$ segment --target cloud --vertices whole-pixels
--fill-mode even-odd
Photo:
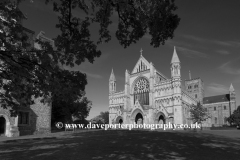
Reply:
[[[209,43],[216,44],[222,46],[236,47],[240,47],[240,42],[238,41],[227,41],[213,40],[199,37],[191,35],[182,35],[183,38],[184,36],[184,38],[192,40],[203,43],[206,42],[204,43]]]
[[[215,40],[212,41],[212,42],[219,45],[226,46],[231,46],[232,44],[227,42]]]
[[[221,94],[228,93],[229,89],[229,87],[227,87],[221,84],[215,83],[211,83],[207,88],[207,90],[213,94]]]
[[[67,65],[61,66],[61,67],[67,70],[75,71],[79,71],[83,73],[86,73],[88,77],[94,78],[97,79],[102,79],[103,77],[102,75],[94,73],[96,68],[100,68],[105,61],[111,56],[110,52],[105,52],[98,58],[96,57],[94,62],[92,63],[90,63],[86,58],[85,62],[84,62],[79,65],[74,64],[76,65],[75,66],[71,68],[70,66],[65,66]]]
[[[209,41],[206,39],[202,38],[191,35],[182,35],[182,37],[196,41],[200,42]]]
[[[88,76],[86,77],[89,77],[97,79],[102,79],[103,77],[101,75],[97,74],[84,71],[82,69],[76,68],[72,68],[68,66],[64,66],[60,65],[60,68],[67,70],[74,71],[81,71],[79,72],[84,73]]]
[[[184,48],[197,48],[203,50],[204,50],[207,48],[202,45],[199,44],[201,43],[191,43],[183,41],[182,40],[178,41],[172,39],[168,39],[166,42],[166,45],[170,45],[172,48],[172,46],[176,46],[176,47],[180,46]]]
[[[218,68],[225,73],[233,75],[240,75],[240,67],[235,68],[233,67],[234,63],[235,62],[228,61],[230,62],[227,62],[223,64]],[[237,64],[239,64],[238,61]]]
[[[179,49],[180,53],[181,53],[187,57],[192,58],[197,58],[195,57],[204,58],[208,58],[208,55],[202,52],[201,52],[194,50],[183,47],[178,47],[176,48],[178,52]]]
[[[101,75],[87,72],[82,71],[82,72],[87,74],[87,76],[93,78],[98,79],[102,79],[103,77]]]
[[[239,47],[240,46],[240,42],[236,41],[222,41],[214,40],[213,43],[224,46],[235,47]]]
[[[223,55],[229,55],[231,53],[229,51],[223,50],[218,50],[215,52],[217,52]]]
[[[218,69],[225,73],[230,75],[232,78],[231,77],[231,82],[236,84],[240,84],[240,70],[239,61],[240,57],[237,58],[233,61],[229,61],[221,65]]]
[[[176,46],[177,53],[179,50],[180,52],[178,53],[180,53],[186,56],[186,57],[193,58],[208,58],[209,56],[205,53],[198,51],[194,49],[188,49],[191,48],[195,47],[195,46],[189,43],[188,43],[181,41],[177,41],[170,39],[166,41],[166,45],[168,45],[172,47],[172,46]],[[177,47],[179,46],[185,46],[183,47]],[[203,47],[199,47],[197,48],[201,48]]]

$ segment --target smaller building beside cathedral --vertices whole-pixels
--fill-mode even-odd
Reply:
[[[50,133],[51,131],[51,113],[52,103],[50,98],[44,100],[44,103],[41,102],[41,98],[31,98],[33,99],[35,103],[29,106],[20,106],[18,109],[18,115],[15,117],[11,116],[11,111],[10,113],[11,108],[5,109],[0,106],[0,136],[12,137],[16,137],[24,135],[39,134]],[[29,38],[29,42],[32,48],[33,46],[37,49],[41,49],[39,44],[35,43],[34,42],[34,34],[36,33],[28,29],[24,29]],[[41,31],[37,36],[36,38],[46,42],[46,41],[50,43],[54,48],[54,41],[44,35],[44,32]]]
[[[236,96],[235,91],[232,84],[231,83],[229,90],[229,92],[221,95],[219,95],[208,97],[204,97],[203,100],[203,104],[206,109],[211,117],[205,122],[205,126],[210,127],[214,126],[216,127],[220,126],[229,125],[228,121],[227,123],[227,118],[237,109],[236,102]]]

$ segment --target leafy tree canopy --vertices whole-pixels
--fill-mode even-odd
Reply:
[[[53,10],[59,14],[57,27],[61,32],[55,39],[56,50],[48,42],[44,42],[40,40],[35,41],[41,45],[41,49],[35,49],[30,43],[29,38],[21,24],[21,20],[26,18],[17,5],[24,0],[14,0],[18,3],[15,3],[11,0],[4,0],[0,2],[0,62],[0,86],[4,91],[0,93],[1,97],[1,102],[3,107],[12,107],[14,112],[20,106],[26,106],[32,104],[32,96],[36,97],[43,97],[45,99],[51,96],[66,102],[73,102],[82,97],[85,93],[85,87],[87,84],[86,74],[76,71],[65,70],[62,66],[68,66],[73,67],[82,63],[86,60],[93,63],[96,57],[100,57],[101,53],[97,48],[97,44],[110,41],[111,37],[108,27],[112,23],[111,16],[116,12],[118,16],[118,28],[115,35],[119,41],[125,48],[141,39],[147,32],[152,38],[150,43],[155,47],[159,47],[159,45],[163,45],[168,38],[173,38],[173,33],[180,21],[179,17],[173,13],[177,8],[173,0],[86,0],[46,0],[46,3],[53,3]],[[100,25],[99,34],[99,38],[96,43],[90,39],[91,34],[89,28],[91,23],[96,23]],[[80,19],[72,14],[75,9],[80,10],[86,14],[85,18]],[[19,41],[23,45],[17,45]]]
[[[101,124],[105,123],[103,124],[109,124],[109,112],[107,111],[105,112],[101,112],[100,115],[97,116],[90,120],[92,123],[103,123]]]
[[[84,96],[80,99],[76,101],[64,101],[55,96],[56,97],[52,97],[53,100],[52,105],[52,121],[53,125],[56,121],[57,122],[71,123],[74,121],[80,122],[84,122],[88,115],[91,108],[91,101],[90,101]]]
[[[152,37],[150,44],[155,47],[159,47],[162,43],[163,46],[168,38],[173,38],[174,35],[174,31],[177,27],[180,21],[180,19],[177,15],[173,13],[177,8],[173,0],[59,0],[46,0],[46,3],[53,2],[54,10],[56,12],[58,12],[62,15],[58,17],[60,23],[56,27],[61,29],[62,35],[58,37],[58,40],[61,40],[62,44],[68,44],[70,39],[74,39],[74,36],[78,37],[82,30],[87,34],[83,34],[87,37],[82,37],[82,39],[88,37],[89,31],[88,27],[91,22],[95,22],[100,24],[99,35],[100,35],[98,43],[107,42],[112,39],[108,28],[112,23],[111,16],[116,13],[118,17],[118,27],[115,35],[119,41],[126,49],[130,44],[135,43],[140,39],[147,33]],[[85,13],[86,15],[85,19],[81,19],[73,16],[71,12],[75,9],[79,9]],[[69,46],[68,50],[75,49]],[[71,41],[72,46],[76,46],[72,43]]]
[[[190,110],[190,114],[191,118],[193,121],[193,123],[201,123],[209,118],[210,118],[210,116],[207,111],[206,108],[205,108],[199,103],[196,104],[198,105],[193,105]]]
[[[240,125],[240,106],[238,106],[238,108],[232,113],[234,114],[229,115],[231,116],[227,118],[227,121],[231,124],[233,124]]]
[[[102,112],[100,113],[100,117],[103,119],[105,124],[109,124],[109,112],[107,110],[106,112]]]

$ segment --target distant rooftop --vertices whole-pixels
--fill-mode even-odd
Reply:
[[[230,95],[228,94],[225,94],[221,95],[207,97],[204,97],[203,100],[203,104],[208,104],[222,102],[229,102],[230,100]]]
[[[200,78],[201,82],[203,80],[199,77],[195,78],[187,79],[184,80],[186,81],[199,80]]]

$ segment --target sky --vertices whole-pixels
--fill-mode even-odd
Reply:
[[[156,69],[168,77],[170,77],[170,63],[173,51],[175,45],[177,53],[181,62],[181,75],[183,81],[189,78],[189,69],[191,72],[191,77],[196,78],[200,77],[204,83],[205,97],[223,94],[227,94],[231,83],[232,83],[236,93],[237,105],[240,105],[240,30],[240,0],[234,0],[228,1],[226,0],[176,0],[176,4],[178,8],[175,12],[181,19],[180,23],[174,34],[174,38],[169,40],[162,46],[155,48],[149,44],[151,37],[148,35],[144,36],[141,40],[127,48],[125,48],[119,44],[118,40],[114,37],[118,20],[117,15],[113,16],[113,23],[109,28],[112,36],[112,40],[105,44],[98,45],[98,49],[102,52],[101,58],[96,58],[93,64],[85,62],[79,66],[75,66],[72,70],[78,70],[87,74],[88,83],[86,87],[86,95],[92,102],[92,108],[87,119],[90,119],[100,114],[99,112],[108,111],[109,78],[112,68],[113,68],[117,83],[117,91],[124,90],[125,70],[128,69],[131,73],[140,55],[140,49],[143,48],[143,55],[148,61],[153,63]],[[25,27],[34,31],[36,36],[41,31],[45,32],[47,37],[54,38],[61,32],[54,26],[58,23],[57,14],[52,11],[52,6],[43,4],[45,0],[36,0],[32,3],[26,0],[20,6],[23,12],[27,15],[28,19],[23,23]],[[97,28],[95,24],[91,28],[93,38],[98,36]],[[78,11],[74,11],[74,15],[81,17],[82,13]]]

